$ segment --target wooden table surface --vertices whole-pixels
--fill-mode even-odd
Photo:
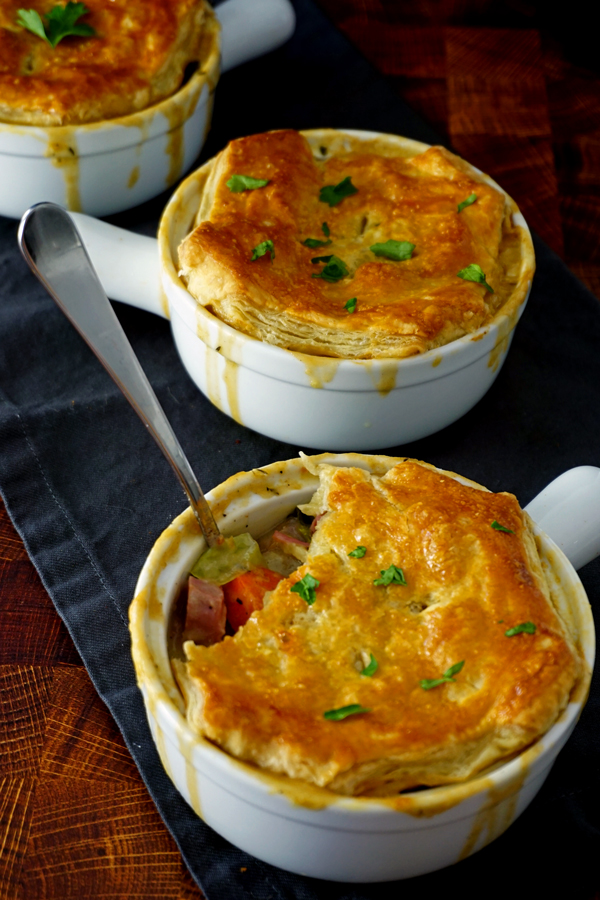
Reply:
[[[186,869],[141,780],[110,714],[97,696],[64,625],[59,618],[0,501],[0,898],[12,900],[65,900],[91,897],[190,900],[202,896]],[[355,44],[385,74],[408,103],[450,140],[457,152],[494,177],[515,198],[531,225],[591,289],[600,296],[600,73],[584,69],[561,42],[560,32],[550,33],[528,2],[485,0],[320,0],[321,6]]]

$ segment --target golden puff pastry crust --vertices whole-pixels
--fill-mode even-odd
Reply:
[[[234,756],[263,768],[349,795],[387,796],[406,789],[463,781],[519,751],[545,733],[566,706],[582,667],[578,652],[557,610],[540,561],[530,521],[511,494],[493,493],[426,464],[406,458],[379,478],[362,469],[319,465],[320,487],[304,510],[320,517],[305,565],[280,583],[237,634],[209,647],[184,644],[187,661],[182,683],[191,727]],[[290,588],[309,572],[319,582],[312,606]],[[356,704],[367,710],[336,722],[325,718],[323,713]],[[401,569],[406,583],[374,584],[391,565]],[[424,680],[437,680],[462,661],[452,679],[425,690]],[[508,636],[506,632],[529,621],[536,629]],[[378,669],[370,676],[361,673],[374,657]],[[359,545],[367,549],[361,559],[348,555]],[[494,521],[511,531],[496,530]]]
[[[0,0],[0,121],[39,126],[74,125],[119,117],[145,109],[174,93],[181,86],[187,65],[202,61],[210,43],[217,39],[218,25],[206,0],[85,0],[89,12],[80,21],[94,28],[97,36],[86,38],[66,37],[53,49],[43,40],[17,24],[17,12],[24,4],[19,0]],[[43,16],[56,5],[54,0],[43,0],[35,9]]]
[[[207,176],[194,231],[179,246],[180,273],[193,297],[227,324],[258,339],[298,352],[348,359],[402,358],[442,346],[489,323],[499,312],[512,314],[525,300],[535,267],[531,238],[520,221],[516,204],[487,177],[447,150],[385,134],[367,139],[332,130],[300,132],[283,130],[237,139],[205,165]],[[370,247],[390,241],[414,243],[412,258],[398,261],[375,255]],[[357,191],[332,207],[320,199],[321,187],[339,184],[348,177]],[[326,263],[311,261],[330,254],[344,262],[349,274],[332,283],[319,277]],[[226,184],[236,174],[269,181],[261,188],[233,193]],[[457,272],[476,263],[493,289],[458,277]],[[271,240],[275,251],[252,260],[254,247]],[[476,193],[476,201],[458,212],[458,204]],[[306,239],[332,241],[322,246],[305,246]],[[356,297],[355,312],[349,312],[345,305]]]

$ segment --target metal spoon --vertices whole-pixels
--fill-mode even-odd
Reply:
[[[44,202],[31,207],[22,217],[18,234],[19,246],[27,263],[69,320],[94,352],[144,423],[176,473],[183,487],[209,546],[220,544],[223,539],[195,475],[135,354],[100,283],[78,232],[67,212],[55,204]]]

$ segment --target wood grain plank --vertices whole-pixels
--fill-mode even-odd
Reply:
[[[34,797],[27,857],[22,872],[22,900],[78,900],[89,897],[124,898],[138,900],[178,898],[182,879],[181,858],[143,784],[134,785],[90,781],[86,779],[64,779],[38,783]]]
[[[54,680],[46,711],[46,727],[44,744],[39,767],[40,778],[46,783],[52,779],[82,778],[104,782],[111,781],[139,784],[140,776],[120,733],[109,711],[98,695],[85,669],[58,665],[54,671]]]
[[[17,900],[20,894],[20,877],[25,857],[31,819],[31,801],[36,781],[34,776],[17,777],[0,774],[0,899],[5,900]]]
[[[446,54],[444,32],[443,28],[405,26],[401,28],[391,28],[387,22],[374,20],[365,28],[363,16],[353,15],[344,20],[344,30],[348,37],[360,48],[362,53],[385,75],[404,75],[414,78],[426,78],[443,79],[446,75]]]
[[[0,669],[0,772],[11,777],[35,776],[38,771],[43,744],[46,721],[46,708],[53,676],[52,667],[3,665]]]
[[[476,27],[446,27],[445,32],[447,71],[450,76],[467,76],[485,81],[504,83],[545,83],[542,68],[542,48],[539,32],[534,29],[516,29]]]

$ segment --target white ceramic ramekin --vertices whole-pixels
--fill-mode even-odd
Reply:
[[[507,763],[464,784],[434,788],[386,799],[347,798],[279,776],[271,775],[234,759],[191,731],[185,718],[183,702],[172,675],[167,650],[166,632],[171,606],[204,544],[190,509],[171,524],[156,542],[141,573],[129,614],[133,659],[152,734],[164,766],[180,793],[203,820],[235,845],[268,862],[290,871],[325,879],[352,882],[370,882],[406,878],[432,871],[463,859],[498,837],[530,803],[548,774],[557,755],[572,732],[587,697],[595,651],[594,627],[589,604],[578,576],[562,550],[543,531],[538,533],[544,569],[562,596],[562,613],[578,636],[586,668],[566,710],[545,736]],[[224,533],[262,533],[311,496],[318,483],[297,458],[233,476],[207,495],[218,523]],[[600,554],[600,470],[586,466],[564,474],[529,507],[547,518],[559,509],[557,536],[568,552],[579,552],[578,565]],[[397,461],[386,457],[324,454],[317,459],[343,465],[359,465],[381,474]]]
[[[223,34],[210,12],[201,67],[178,92],[152,107],[130,115],[83,125],[52,127],[35,127],[0,122],[0,215],[18,218],[33,204],[43,201],[55,202],[70,210],[82,211],[95,216],[105,216],[133,207],[159,194],[181,177],[198,156],[210,126],[213,96],[219,73],[262,54],[284,42],[293,33],[295,18],[289,0],[226,0],[215,13]]]
[[[490,322],[476,332],[431,351],[405,359],[342,360],[297,353],[257,340],[228,326],[195,301],[178,276],[177,247],[192,228],[207,170],[205,165],[180,184],[164,211],[159,232],[159,243],[80,216],[73,216],[108,296],[170,318],[173,335],[183,363],[194,382],[214,405],[243,425],[268,436],[292,444],[332,450],[380,449],[407,443],[435,432],[461,417],[481,399],[498,375],[511,343],[515,327],[525,307],[531,284],[533,253],[529,230],[520,212],[513,213],[513,222],[521,227],[525,249],[520,280],[514,295]],[[387,136],[420,154],[428,145]],[[380,136],[370,132],[345,131],[355,139],[371,140]],[[318,140],[319,131],[305,133]],[[501,190],[492,180],[484,176],[496,189]]]

